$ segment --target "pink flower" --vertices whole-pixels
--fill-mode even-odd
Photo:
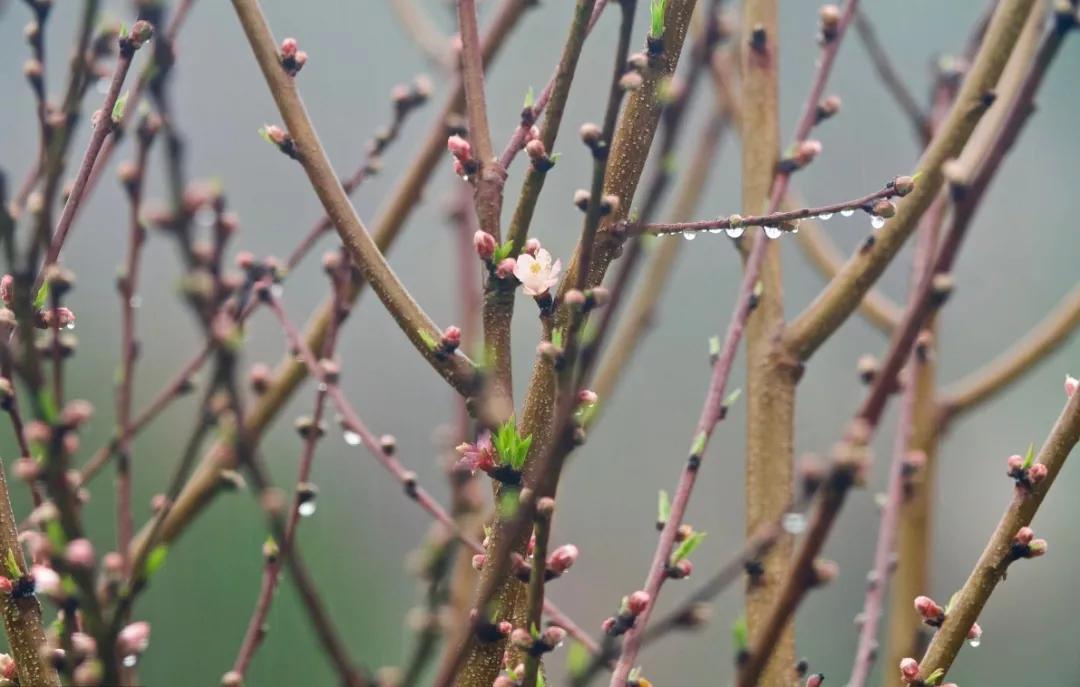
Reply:
[[[561,261],[556,259],[553,263],[550,253],[545,249],[539,248],[535,257],[527,253],[523,253],[517,258],[514,270],[514,274],[522,284],[523,290],[526,294],[535,297],[544,295],[554,286],[558,283],[558,278],[561,268]]]
[[[1072,397],[1080,385],[1080,380],[1069,375],[1066,375],[1064,387],[1067,397]]]
[[[490,433],[484,431],[475,443],[463,443],[455,449],[462,455],[455,467],[473,472],[480,471],[488,472],[497,466],[497,458],[495,449],[492,443]]]
[[[40,593],[50,596],[58,596],[61,591],[61,580],[59,575],[53,568],[43,565],[34,565],[31,569],[31,574],[35,584],[35,590]]]
[[[904,658],[900,663],[900,669],[902,680],[907,683],[911,683],[917,679],[920,669],[919,662],[912,658]]]

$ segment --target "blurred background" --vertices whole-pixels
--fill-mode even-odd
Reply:
[[[652,333],[562,483],[554,541],[576,543],[582,552],[574,571],[549,589],[553,598],[593,633],[623,595],[641,586],[653,550],[656,490],[673,488],[707,383],[707,339],[726,325],[740,273],[740,262],[726,237],[705,235],[686,247]],[[1068,41],[1039,96],[1038,110],[984,204],[957,270],[958,287],[940,328],[941,378],[947,382],[981,366],[1038,321],[1077,280],[1080,248],[1074,225],[1080,40]],[[172,80],[177,124],[187,140],[189,175],[219,181],[242,224],[233,248],[284,256],[322,211],[301,169],[258,138],[257,128],[279,119],[228,2],[198,2],[178,41],[179,61]],[[415,641],[403,618],[423,598],[404,561],[428,530],[428,521],[366,454],[345,444],[336,430],[320,445],[313,478],[320,488],[318,513],[302,522],[299,543],[357,662],[372,667],[402,663]],[[451,83],[424,60],[385,1],[262,2],[276,36],[295,36],[310,58],[298,81],[304,98],[337,170],[344,175],[358,164],[371,133],[390,119],[389,91],[423,72],[435,76],[434,101],[408,121],[402,138],[384,157],[384,170],[354,197],[361,218],[374,218],[394,180],[416,151]],[[220,497],[175,546],[135,612],[153,624],[153,640],[140,669],[146,685],[214,684],[233,661],[259,587],[264,521],[248,493]],[[961,685],[1080,684],[1080,605],[1073,585],[1080,570],[1080,466],[1067,467],[1036,520],[1036,531],[1051,542],[1048,558],[1015,567],[983,613],[983,648],[963,650],[950,677]],[[1072,340],[1006,393],[953,426],[942,447],[932,595],[943,602],[961,585],[1010,496],[1004,458],[1042,440],[1061,408],[1063,375],[1080,370],[1080,344]],[[412,349],[376,300],[366,295],[343,332],[344,388],[374,432],[396,434],[401,457],[445,503],[448,493],[436,456],[435,429],[453,418],[452,394]],[[844,44],[827,92],[843,97],[842,113],[816,130],[825,151],[795,185],[812,205],[858,197],[913,169],[919,150],[853,32]],[[62,259],[79,277],[70,304],[78,316],[79,352],[69,370],[68,395],[93,400],[99,415],[82,439],[86,456],[112,431],[113,381],[119,351],[118,300],[113,286],[128,232],[124,196],[111,174],[88,202]],[[799,653],[839,685],[848,673],[878,524],[875,505],[892,439],[891,422],[881,431],[871,488],[854,493],[824,553],[841,564],[838,581],[808,597],[799,618]],[[601,119],[618,21],[610,11],[587,43],[557,150],[564,155],[549,179],[532,232],[565,261],[580,231],[580,214],[569,202],[574,189],[588,185],[587,153],[573,135],[580,123]],[[144,263],[136,408],[142,408],[196,347],[197,329],[177,294],[180,271],[171,240],[151,234]],[[797,452],[827,450],[864,393],[853,368],[859,354],[884,352],[884,338],[854,316],[809,364],[797,398]],[[389,258],[392,265],[437,323],[456,322],[455,258],[445,211],[459,186],[447,157]],[[936,57],[960,51],[984,3],[913,0],[864,5],[911,89],[925,94]],[[728,559],[742,542],[744,418],[740,404],[717,430],[687,519],[710,536],[694,558],[698,578]],[[573,2],[549,0],[528,13],[487,78],[490,118],[498,147],[512,131],[527,87],[542,88],[557,61]],[[31,15],[20,2],[0,3],[0,165],[13,181],[22,178],[36,154],[37,129],[21,66],[28,54],[21,32]],[[719,599],[709,628],[652,645],[640,656],[647,675],[658,685],[726,684],[733,654],[729,627],[742,606],[735,588]],[[336,682],[286,578],[270,616],[270,631],[249,675],[251,685],[328,685]],[[782,133],[789,137],[813,72],[818,2],[784,2],[780,21]],[[138,438],[133,456],[138,521],[150,516],[149,498],[163,488],[193,421],[194,397],[177,404]],[[291,419],[311,411],[312,386],[306,385],[262,444],[278,485],[292,483],[300,447]],[[737,141],[725,143],[698,217],[736,212],[739,194]],[[823,284],[789,238],[782,239],[787,313],[797,314]],[[79,3],[56,3],[46,37],[54,98],[65,72]],[[294,320],[303,321],[324,297],[324,278],[315,258],[289,277],[283,295]],[[248,329],[245,363],[276,362],[286,348],[276,323],[262,311]],[[515,378],[522,395],[539,330],[530,302],[521,301],[515,321]],[[85,519],[100,552],[115,538],[110,476],[97,482]],[[845,253],[867,235],[869,219],[860,213],[825,225]],[[678,157],[686,162],[712,98],[702,91]],[[883,290],[900,299],[907,289],[908,253],[883,278]],[[452,2],[418,0],[447,34],[453,32]],[[151,166],[150,199],[165,199],[159,144]],[[0,454],[8,467],[18,454],[7,422],[0,425]],[[135,14],[127,1],[105,0],[106,15],[130,23]],[[665,586],[661,607],[668,608],[695,586],[693,581]],[[72,150],[78,159],[90,130],[84,117]],[[647,3],[639,2],[637,46],[647,28]],[[518,160],[506,188],[513,199],[524,164]],[[560,685],[564,651],[551,658],[553,682]],[[17,515],[28,512],[25,489],[14,488]],[[96,109],[102,94],[92,92],[83,113]],[[131,156],[129,142],[112,165]],[[739,365],[731,386],[743,384]]]

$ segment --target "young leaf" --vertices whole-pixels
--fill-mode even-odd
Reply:
[[[737,388],[726,396],[723,402],[723,407],[730,408],[740,397],[742,392],[741,388]]]
[[[111,113],[111,118],[114,123],[118,123],[123,119],[129,93],[125,92],[116,101]]]
[[[695,532],[682,541],[671,557],[671,564],[673,565],[690,556],[700,545],[707,534],[704,532]]]
[[[659,490],[658,509],[657,523],[667,523],[670,517],[671,504],[669,495],[666,490]]]
[[[45,281],[39,289],[34,299],[33,306],[35,310],[39,310],[45,307],[49,298],[50,292],[50,282]]]
[[[695,437],[692,445],[690,449],[690,455],[694,456],[701,457],[704,452],[707,439],[707,436],[705,432],[699,432]]]
[[[432,334],[425,329],[418,329],[418,335],[426,346],[433,351],[438,348],[438,342]]]
[[[731,630],[733,639],[733,643],[737,651],[741,652],[747,650],[748,646],[748,633],[749,635],[747,620],[744,613],[733,622]]]
[[[929,675],[924,682],[928,686],[932,686],[937,685],[944,676],[945,672],[943,668],[938,668]]]
[[[535,95],[533,87],[529,86],[524,100],[523,109],[528,108],[532,108],[535,104]]]
[[[14,579],[18,579],[22,574],[20,569],[14,552],[12,549],[8,549],[5,556],[4,565],[9,578]]]
[[[662,38],[665,28],[665,19],[667,0],[652,0],[650,8],[650,31],[649,35],[654,38]]]
[[[149,554],[145,563],[144,572],[145,578],[148,579],[154,575],[164,564],[168,553],[168,545],[162,544],[154,548]]]
[[[1023,467],[1025,470],[1031,467],[1035,459],[1035,455],[1034,444],[1030,443],[1025,456]]]
[[[591,661],[590,655],[587,649],[579,642],[572,642],[568,648],[566,662],[567,671],[571,676],[576,677],[583,675],[588,668]]]

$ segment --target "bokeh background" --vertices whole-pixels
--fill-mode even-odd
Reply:
[[[705,235],[686,248],[656,324],[589,443],[577,453],[563,483],[554,539],[576,543],[583,553],[573,573],[551,587],[552,596],[593,632],[627,592],[640,587],[653,549],[656,491],[673,487],[707,382],[706,340],[726,323],[741,267],[727,239]],[[1070,39],[1043,88],[1037,113],[984,204],[957,271],[958,288],[940,329],[941,377],[949,381],[981,365],[1029,328],[1077,281],[1080,246],[1075,229],[1079,46]],[[261,255],[285,255],[321,210],[300,169],[258,138],[257,127],[279,119],[228,2],[199,1],[181,34],[174,88],[177,123],[187,139],[191,177],[219,180],[243,226],[236,245]],[[415,641],[403,615],[422,598],[404,563],[429,525],[370,458],[332,434],[320,447],[313,479],[321,488],[318,512],[300,528],[301,546],[356,660],[373,667],[401,663]],[[243,493],[221,497],[176,546],[136,609],[154,628],[140,672],[147,685],[214,685],[233,660],[258,589],[265,530],[253,498]],[[357,165],[371,132],[388,121],[390,88],[423,72],[435,74],[382,0],[263,1],[275,34],[296,36],[311,57],[298,82],[335,167],[343,174]],[[1015,567],[982,616],[983,648],[963,650],[950,676],[962,685],[1080,684],[1080,603],[1074,585],[1080,566],[1080,466],[1067,467],[1034,524],[1051,545],[1048,558]],[[1062,406],[1062,375],[1080,370],[1080,345],[1072,340],[1008,392],[952,427],[942,449],[932,595],[944,601],[961,584],[1009,497],[1003,459],[1043,437]],[[452,394],[418,357],[376,301],[366,296],[343,332],[344,387],[372,429],[397,435],[401,455],[439,497],[448,496],[435,455],[434,429],[453,416]],[[861,196],[897,174],[912,172],[917,153],[905,122],[883,90],[854,34],[844,45],[828,91],[842,95],[844,111],[817,131],[825,152],[796,186],[813,203]],[[82,439],[87,454],[108,438],[119,335],[114,278],[126,238],[126,201],[110,175],[86,206],[63,257],[80,278],[71,303],[78,316],[79,354],[70,369],[69,394],[96,403],[98,418]],[[852,497],[825,552],[841,564],[837,583],[809,596],[799,617],[799,652],[839,685],[848,673],[877,525],[874,496],[884,483],[885,459],[880,459],[870,487]],[[587,185],[589,163],[573,133],[581,122],[601,118],[617,21],[606,15],[586,47],[566,117],[559,165],[550,177],[533,229],[554,254],[567,257],[579,232],[581,214],[569,203],[573,189]],[[854,316],[814,358],[799,389],[797,451],[825,450],[835,439],[863,394],[853,369],[859,354],[885,350],[882,337]],[[139,325],[144,348],[137,372],[137,408],[154,394],[199,342],[195,326],[177,296],[179,268],[171,241],[155,235],[148,243]],[[389,259],[437,323],[455,322],[455,264],[445,205],[458,187],[447,158]],[[984,2],[864,3],[885,44],[914,91],[925,94],[935,57],[960,50]],[[744,416],[739,406],[717,430],[688,519],[710,535],[694,559],[699,572],[726,561],[742,542]],[[573,4],[568,0],[548,0],[528,14],[488,77],[490,115],[497,143],[511,133],[526,88],[543,86],[557,59]],[[729,627],[742,604],[735,588],[718,600],[712,626],[650,647],[640,659],[658,685],[727,684],[733,655]],[[0,3],[0,167],[20,179],[36,154],[37,130],[20,66],[28,54],[20,33],[30,14],[20,2]],[[287,580],[270,615],[270,633],[251,671],[251,685],[330,685],[335,681]],[[782,129],[789,133],[806,92],[816,54],[816,2],[783,2],[781,22]],[[162,489],[192,422],[193,399],[176,404],[136,441],[134,471],[139,520],[149,517],[149,498]],[[363,219],[375,216],[396,175],[414,154],[450,83],[437,75],[434,102],[414,117],[384,160],[385,172],[358,192],[354,202]],[[311,386],[295,398],[263,445],[278,484],[291,484],[300,446],[290,421],[311,406]],[[737,141],[726,142],[698,216],[734,212],[739,194]],[[798,313],[822,285],[791,241],[783,241],[787,312]],[[79,3],[57,3],[48,29],[50,79],[54,95],[62,78]],[[313,260],[289,278],[284,297],[295,320],[303,320],[323,298],[324,278]],[[246,362],[276,362],[285,347],[276,324],[262,312],[248,330]],[[110,477],[100,478],[85,517],[100,551],[114,539]],[[515,321],[516,382],[523,393],[539,327],[524,300]],[[827,230],[847,251],[867,234],[869,221],[862,215],[829,221]],[[883,288],[897,298],[905,293],[908,253],[883,278]],[[686,160],[711,98],[700,96],[678,159]],[[419,0],[447,33],[453,30],[451,2]],[[7,423],[0,427],[0,454],[8,466],[17,455]],[[107,15],[131,22],[131,3],[106,0]],[[695,584],[667,585],[660,605],[667,608]],[[154,156],[150,196],[163,198],[161,159]],[[877,455],[888,456],[892,420],[882,433]],[[90,128],[84,123],[73,149],[79,156]],[[519,160],[506,187],[513,193],[522,174]],[[15,489],[17,512],[27,512],[24,490]],[[647,13],[639,7],[638,34],[643,39]],[[557,684],[562,655],[551,659]]]

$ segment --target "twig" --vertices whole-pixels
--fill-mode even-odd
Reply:
[[[282,67],[275,42],[266,23],[258,0],[233,0],[233,5],[297,151],[297,156],[319,198],[364,277],[368,281],[407,337],[426,360],[459,392],[468,395],[474,390],[476,374],[473,364],[463,355],[442,356],[430,342],[439,340],[441,332],[414,300],[391,269],[352,206],[329,162],[300,98],[293,79]]]
[[[931,132],[928,119],[923,110],[895,68],[887,52],[880,42],[872,23],[863,11],[857,11],[855,18],[856,31],[879,77],[880,81],[909,121],[918,140],[924,145],[931,140]]]
[[[933,638],[920,664],[920,678],[924,680],[939,670],[947,672],[972,627],[998,583],[1003,579],[1008,567],[1016,558],[1012,555],[1015,537],[1020,529],[1029,525],[1073,448],[1080,438],[1080,393],[1073,393],[1036,457],[1036,463],[1046,467],[1046,478],[1030,489],[1015,487],[1013,498],[966,582],[953,598],[944,622]]]
[[[444,70],[450,68],[454,57],[449,37],[445,36],[431,20],[427,13],[417,5],[416,0],[392,0],[389,4],[398,19],[398,23],[424,54],[426,58]]]

